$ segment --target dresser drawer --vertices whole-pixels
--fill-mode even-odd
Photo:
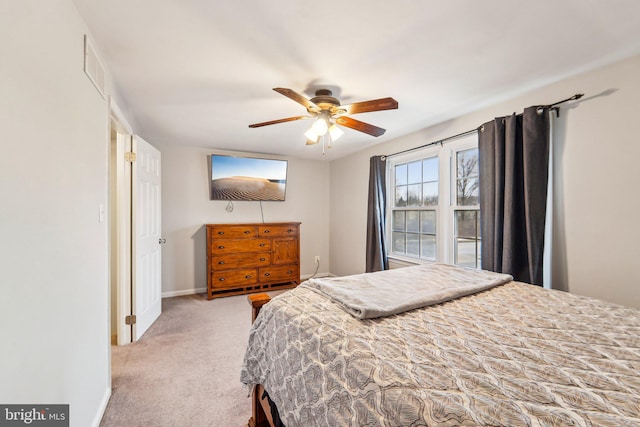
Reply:
[[[224,288],[234,286],[245,286],[257,283],[257,269],[241,269],[239,270],[215,271],[211,273],[211,286],[217,288]]]
[[[281,265],[279,266],[272,266],[259,268],[259,280],[261,283],[270,282],[280,282],[299,281],[299,265]]]
[[[298,234],[298,227],[293,225],[286,225],[266,225],[258,227],[258,233],[260,237],[274,237],[297,236]]]
[[[271,239],[254,238],[256,239],[231,239],[223,240],[225,239],[216,240],[211,242],[211,253],[214,254],[233,253],[240,252],[246,252],[269,251],[271,248]]]
[[[217,254],[210,257],[210,262],[209,269],[221,270],[237,268],[256,267],[271,265],[271,254],[267,252],[250,252],[248,253],[229,253]]]
[[[212,239],[226,239],[249,238],[256,237],[257,233],[257,227],[253,226],[247,226],[239,225],[237,226],[225,226],[211,227],[209,230],[211,240]]]

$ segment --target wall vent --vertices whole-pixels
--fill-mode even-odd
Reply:
[[[85,73],[101,95],[104,100],[105,96],[105,71],[86,34],[84,36],[84,71]]]

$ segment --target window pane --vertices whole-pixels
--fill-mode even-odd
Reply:
[[[408,185],[408,193],[407,206],[420,206],[421,198],[421,189],[422,185],[420,184],[414,184],[412,185]]]
[[[478,170],[478,148],[468,149],[469,150],[459,151],[457,154],[457,178],[470,177],[476,177],[479,175]]]
[[[456,238],[455,264],[462,266],[475,268],[476,266],[477,255],[476,252],[476,241],[471,239]]]
[[[395,191],[395,206],[398,207],[403,207],[407,205],[407,186],[405,185],[403,186],[396,186]]]
[[[474,239],[478,238],[478,231],[477,211],[455,211],[455,233],[456,237],[464,237]]]
[[[423,184],[423,205],[428,206],[436,206],[438,203],[438,182],[433,182],[431,183],[427,183]]]
[[[404,231],[405,229],[405,212],[403,211],[394,211],[393,213],[392,226],[392,230],[395,231]]]
[[[479,204],[479,184],[478,150],[476,148],[457,152],[456,157],[457,157],[456,164],[457,168],[456,173],[456,198],[458,206],[470,206]]]
[[[431,235],[421,235],[421,251],[422,257],[428,259],[435,260],[436,256],[436,240],[435,236]]]
[[[418,257],[420,256],[420,234],[408,233],[406,235],[406,254],[411,256]]]
[[[397,232],[393,232],[392,249],[393,253],[404,254],[405,252],[405,234],[403,233]]]
[[[417,162],[412,162],[408,164],[408,184],[422,183],[422,168],[421,161],[415,161]]]
[[[432,158],[426,159],[423,160],[423,175],[422,182],[427,182],[438,181],[438,160],[437,156]]]
[[[483,268],[481,267],[482,253],[481,251],[482,247],[482,236],[480,219],[481,217],[481,212],[479,211],[478,210],[477,221],[478,238],[477,243],[477,268]]]
[[[403,164],[395,166],[395,184],[398,185],[406,185],[407,183],[407,166],[406,164]]]
[[[455,212],[455,217],[454,264],[475,268],[480,268],[480,247],[479,210],[459,210]]]
[[[421,219],[422,233],[426,233],[435,234],[436,232],[436,211],[421,211]]]
[[[457,206],[471,206],[479,204],[479,182],[478,178],[462,178],[457,181]]]
[[[420,233],[420,211],[406,211],[406,231],[409,232]]]

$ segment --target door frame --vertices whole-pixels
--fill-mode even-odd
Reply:
[[[115,314],[113,308],[109,310],[110,316],[115,316],[116,332],[116,344],[120,346],[132,343],[132,326],[126,324],[126,316],[132,315],[132,231],[131,226],[132,218],[132,181],[131,164],[125,161],[125,153],[131,150],[131,144],[133,131],[125,117],[114,101],[110,97],[110,124],[112,128],[110,132],[115,131],[116,139],[110,143],[116,145],[111,147],[110,166],[110,172],[114,174],[110,187],[110,200],[114,205],[110,210],[111,241],[114,247],[110,261],[112,274],[111,287],[115,287]],[[110,325],[114,322],[110,321]]]

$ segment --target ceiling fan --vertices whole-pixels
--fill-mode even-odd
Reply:
[[[305,133],[308,145],[315,144],[328,132],[330,136],[329,146],[344,133],[337,125],[341,125],[376,137],[384,134],[387,130],[352,118],[345,115],[394,109],[398,109],[398,102],[390,97],[342,105],[338,99],[332,96],[331,90],[325,89],[317,89],[314,97],[309,99],[293,90],[286,88],[274,88],[273,90],[293,100],[306,108],[309,115],[291,117],[248,125],[250,128],[254,128],[286,122],[312,118],[317,118],[310,129]]]

